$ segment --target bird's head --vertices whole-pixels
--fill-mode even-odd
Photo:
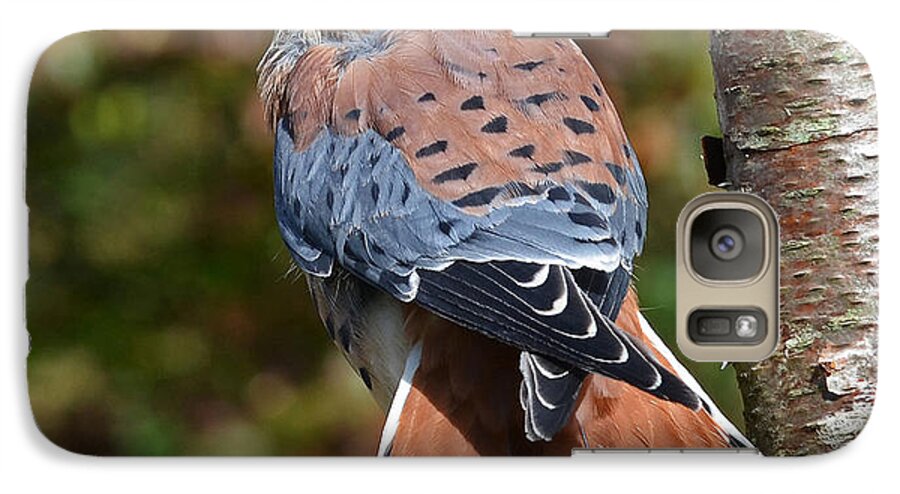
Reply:
[[[312,49],[320,45],[341,46],[344,56],[335,60],[335,63],[343,63],[351,60],[360,55],[383,50],[386,37],[381,32],[365,31],[307,30],[296,31],[283,30],[275,33],[271,42],[257,66],[258,81],[257,88],[264,105],[265,117],[269,125],[274,128],[275,121],[287,112],[290,101],[289,87],[292,73],[297,66],[298,61]]]

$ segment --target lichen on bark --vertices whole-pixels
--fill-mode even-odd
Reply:
[[[874,399],[876,376],[878,168],[876,102],[871,74],[865,60],[851,45],[831,35],[802,31],[724,31],[712,33],[710,46],[729,188],[755,193],[768,201],[778,213],[781,231],[781,275],[780,342],[774,356],[755,364],[736,364],[750,438],[763,453],[773,455],[815,454],[840,447],[859,433],[867,419]]]

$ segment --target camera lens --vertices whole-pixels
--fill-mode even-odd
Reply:
[[[689,256],[690,266],[696,274],[705,279],[720,281],[749,280],[760,273],[764,266],[767,237],[761,217],[749,210],[741,209],[711,209],[701,212],[689,225]]]
[[[722,228],[715,232],[711,238],[710,244],[711,250],[714,256],[722,260],[732,260],[739,256],[743,248],[743,239],[740,233],[736,230],[730,227]]]
[[[719,239],[716,245],[717,248],[720,253],[725,254],[731,251],[734,247],[736,243],[734,239],[729,235],[722,235]]]

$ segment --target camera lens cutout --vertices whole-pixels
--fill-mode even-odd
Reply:
[[[739,231],[730,227],[725,227],[716,231],[712,236],[710,242],[710,247],[713,255],[720,259],[728,261],[737,258],[742,252],[744,243],[743,238]]]
[[[762,221],[758,215],[748,210],[742,209],[723,208],[706,210],[697,215],[690,226],[689,254],[691,266],[695,273],[709,280],[723,281],[748,280],[762,271],[765,254],[765,239]]]

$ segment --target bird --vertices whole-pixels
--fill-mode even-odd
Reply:
[[[258,87],[267,123],[274,135],[274,204],[278,228],[296,266],[305,273],[313,301],[327,332],[386,414],[377,454],[450,456],[567,455],[580,448],[709,448],[752,447],[654,331],[642,314],[632,281],[634,264],[646,238],[648,196],[639,161],[601,80],[576,43],[566,38],[520,38],[507,31],[278,31],[258,64]]]

